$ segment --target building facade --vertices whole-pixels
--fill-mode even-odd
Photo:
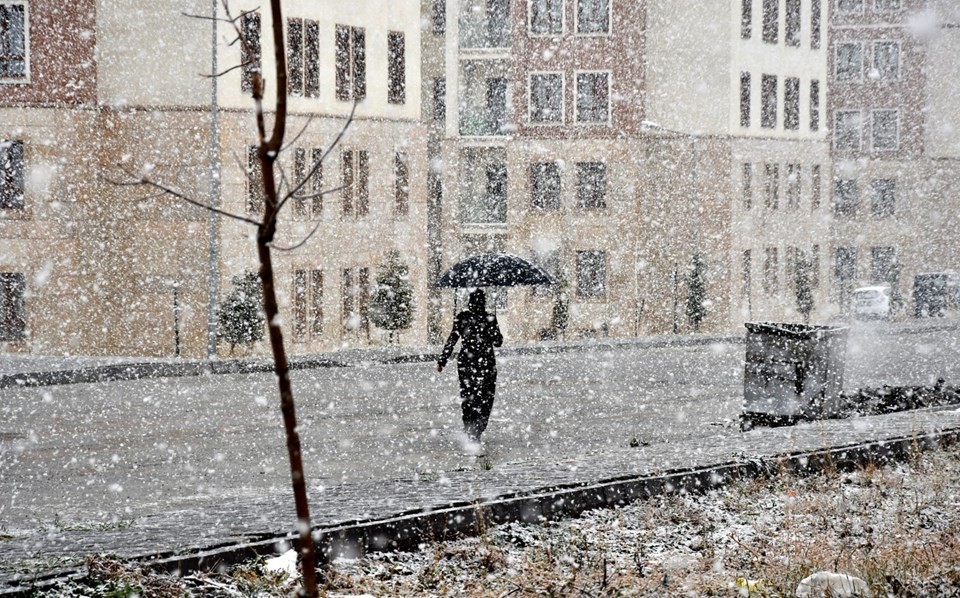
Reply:
[[[960,225],[960,205],[956,188],[960,178],[957,127],[960,115],[955,99],[960,92],[956,57],[960,44],[960,8],[954,3],[935,0],[838,0],[830,19],[831,90],[829,116],[832,127],[832,208],[830,262],[831,293],[842,307],[848,307],[850,289],[866,283],[890,285],[896,305],[909,313],[914,302],[913,282],[919,273],[956,270],[960,261],[960,246],[950,232]]]
[[[236,32],[225,22],[214,32],[209,18],[212,4],[198,1],[163,10],[148,2],[113,4],[78,2],[65,11],[57,2],[0,2],[3,42],[0,113],[4,182],[2,270],[4,343],[7,351],[202,357],[211,350],[211,312],[231,289],[232,277],[258,267],[252,226],[145,188],[124,184],[144,176],[200,203],[255,220],[260,215],[249,152],[258,141],[254,107],[248,88],[251,68],[261,68],[267,83],[267,124],[275,81],[269,16],[250,3],[230,2],[230,10],[251,43],[235,43]],[[291,352],[302,353],[378,343],[383,334],[370,323],[368,308],[377,269],[389,251],[397,248],[409,269],[418,309],[415,325],[400,337],[407,342],[425,343],[426,235],[425,132],[420,119],[420,3],[396,2],[387,16],[376,2],[354,2],[348,10],[332,2],[284,2],[290,95],[286,146],[280,159],[283,190],[302,189],[280,221],[275,264],[281,312]],[[340,143],[331,149],[356,102],[356,114]],[[284,250],[307,239],[296,251]]]

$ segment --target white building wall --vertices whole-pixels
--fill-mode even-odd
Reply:
[[[335,116],[347,116],[350,112],[353,102],[336,100],[336,71],[335,32],[337,24],[364,28],[366,37],[366,67],[367,97],[357,106],[357,118],[377,117],[391,119],[418,120],[421,112],[421,82],[420,75],[421,53],[421,27],[420,4],[417,0],[401,0],[387,4],[373,0],[352,0],[348,3],[332,0],[288,0],[283,3],[284,18],[296,17],[318,21],[320,28],[320,98],[290,97],[289,108],[291,112],[314,113]],[[389,31],[404,32],[406,67],[406,97],[404,104],[390,104],[387,100],[388,60],[387,37]],[[275,60],[272,50],[272,20],[267,3],[245,0],[230,3],[234,17],[242,12],[260,8],[263,39],[262,65],[267,87],[267,101],[272,105],[276,92]],[[219,91],[222,105],[229,108],[248,109],[252,107],[250,95],[241,91],[241,69],[236,69],[221,79]],[[240,44],[229,46],[224,42],[236,37],[228,24],[221,25],[220,70],[240,64]]]

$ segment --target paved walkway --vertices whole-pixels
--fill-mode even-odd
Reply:
[[[535,348],[514,347],[505,355],[500,405],[505,406],[489,435],[490,461],[456,455],[455,375],[417,388],[408,380],[425,378],[430,364],[337,368],[301,378],[304,384],[326,384],[320,394],[346,400],[338,410],[306,400],[303,406],[305,446],[347,457],[317,467],[340,471],[335,477],[308,474],[314,524],[326,527],[519,493],[782,454],[960,428],[960,410],[922,411],[742,432],[735,426],[743,355],[735,337],[703,337],[556,345],[539,354]],[[240,410],[235,396],[269,388],[269,375],[229,375],[220,380],[133,382],[4,391],[0,396],[0,421],[34,421],[44,404],[56,405],[48,430],[62,432],[75,416],[99,431],[74,438],[31,438],[29,429],[20,444],[0,441],[0,489],[17,494],[0,513],[0,591],[18,579],[78,564],[87,553],[106,553],[126,557],[178,553],[283,534],[292,528],[293,508],[278,435],[260,450],[274,457],[266,471],[262,461],[216,471],[214,463],[245,455],[241,440],[255,432],[258,422],[276,431],[272,402],[262,414]],[[932,329],[904,329],[896,337],[916,337],[885,359],[904,365],[908,374],[927,378],[957,360],[954,334],[934,346]],[[117,470],[144,480],[143,492],[125,504],[107,473]],[[883,363],[853,368],[854,377],[867,382],[894,373]],[[157,457],[185,444],[189,455],[168,472]],[[30,521],[5,519],[3,513],[66,513],[65,517]],[[354,364],[414,360],[414,352],[370,358],[359,355]],[[194,397],[214,415],[212,420],[197,419]],[[86,494],[70,494],[82,479],[97,482]],[[116,430],[129,414],[143,414],[130,430]],[[232,431],[217,425],[237,415],[245,424]],[[185,481],[196,497],[174,488],[164,503],[163,491]],[[378,421],[368,438],[353,422]],[[126,459],[138,442],[146,448],[134,463]],[[407,412],[394,406],[416,401],[422,406]],[[73,455],[97,455],[88,462],[70,462]],[[528,408],[533,414],[512,413],[508,405]],[[397,390],[383,378],[398,375]],[[157,454],[157,437],[170,444]],[[223,442],[237,453],[219,453]],[[620,370],[627,372],[613,382],[606,381]],[[157,477],[175,472],[186,479]],[[408,418],[422,429],[406,427]],[[200,459],[194,451],[211,450]],[[164,429],[166,415],[174,427]],[[221,403],[215,392],[228,394]],[[628,446],[634,436],[641,446]]]

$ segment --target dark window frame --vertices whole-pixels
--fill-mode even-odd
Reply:
[[[0,342],[15,342],[24,340],[26,336],[27,323],[26,312],[26,277],[23,273],[15,272],[0,272]]]
[[[398,31],[389,31],[387,35],[388,39],[388,104],[404,104],[406,100],[406,65],[405,42],[405,33]]]
[[[608,174],[607,163],[595,161],[593,162],[576,162],[576,188],[577,206],[581,209],[605,209],[607,205],[606,198],[608,186]]]
[[[22,140],[0,140],[0,210],[23,210],[25,206],[25,146]]]

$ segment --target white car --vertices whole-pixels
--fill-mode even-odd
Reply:
[[[852,303],[855,316],[859,319],[865,319],[874,318],[885,319],[890,317],[892,309],[891,290],[889,286],[868,286],[855,289],[852,293]]]

